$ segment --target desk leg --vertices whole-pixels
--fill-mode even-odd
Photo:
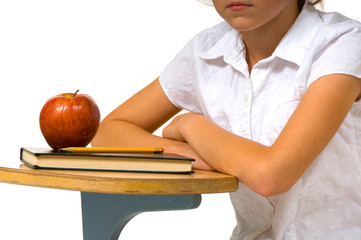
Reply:
[[[82,192],[81,193],[83,228],[83,240],[117,240],[122,230],[129,221],[135,216],[142,212],[176,210],[183,210],[196,208],[200,205],[201,199],[201,195],[128,195],[106,194]]]

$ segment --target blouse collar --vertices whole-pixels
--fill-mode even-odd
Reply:
[[[312,6],[306,4],[301,12],[295,22],[283,38],[270,58],[272,59],[276,57],[288,61],[292,62],[300,66],[309,47],[312,43],[313,38],[316,32],[317,27],[322,21],[317,10]],[[226,62],[237,68],[245,69],[245,63],[247,66],[245,59],[245,46],[240,32],[234,29],[229,25],[227,24],[228,31],[214,44],[205,49],[201,52],[199,52],[198,56],[203,59],[214,59],[223,57],[225,62]]]

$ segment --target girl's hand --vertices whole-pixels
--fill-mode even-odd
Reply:
[[[182,134],[182,130],[189,122],[190,121],[197,121],[195,120],[199,117],[203,117],[204,116],[198,114],[192,113],[188,113],[177,116],[173,119],[169,125],[164,128],[162,134],[164,138],[180,141],[184,143],[181,148],[172,151],[183,155],[189,157],[193,158],[196,160],[193,164],[193,168],[197,169],[206,170],[215,170],[201,159],[194,151],[186,142],[186,140]]]
[[[182,129],[191,121],[196,121],[196,117],[201,117],[201,115],[193,113],[185,113],[174,118],[169,125],[164,128],[162,133],[163,137],[170,139],[179,141],[186,142],[186,140],[182,134]]]
[[[182,133],[189,123],[196,124],[196,122],[205,116],[198,114],[190,112],[191,113],[186,113],[178,116],[173,119],[170,124],[163,129],[163,137],[183,142],[188,142],[185,138]]]

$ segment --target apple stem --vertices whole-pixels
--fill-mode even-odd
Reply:
[[[73,95],[74,98],[79,91],[79,88]]]

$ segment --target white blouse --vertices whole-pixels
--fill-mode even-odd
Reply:
[[[273,143],[298,105],[307,88],[315,81],[323,76],[337,73],[348,74],[361,78],[361,24],[336,13],[326,13],[318,11],[312,6],[305,5],[297,20],[270,57],[257,63],[250,74],[245,58],[245,47],[240,33],[232,28],[225,22],[202,32],[192,39],[166,68],[159,78],[164,91],[172,103],[179,108],[202,114],[221,127],[238,135],[261,143],[268,146]],[[355,102],[349,113],[333,139],[298,181],[288,192],[268,198],[262,197],[241,184],[238,191],[231,193],[231,199],[236,213],[237,225],[230,239],[361,239],[361,102]]]

